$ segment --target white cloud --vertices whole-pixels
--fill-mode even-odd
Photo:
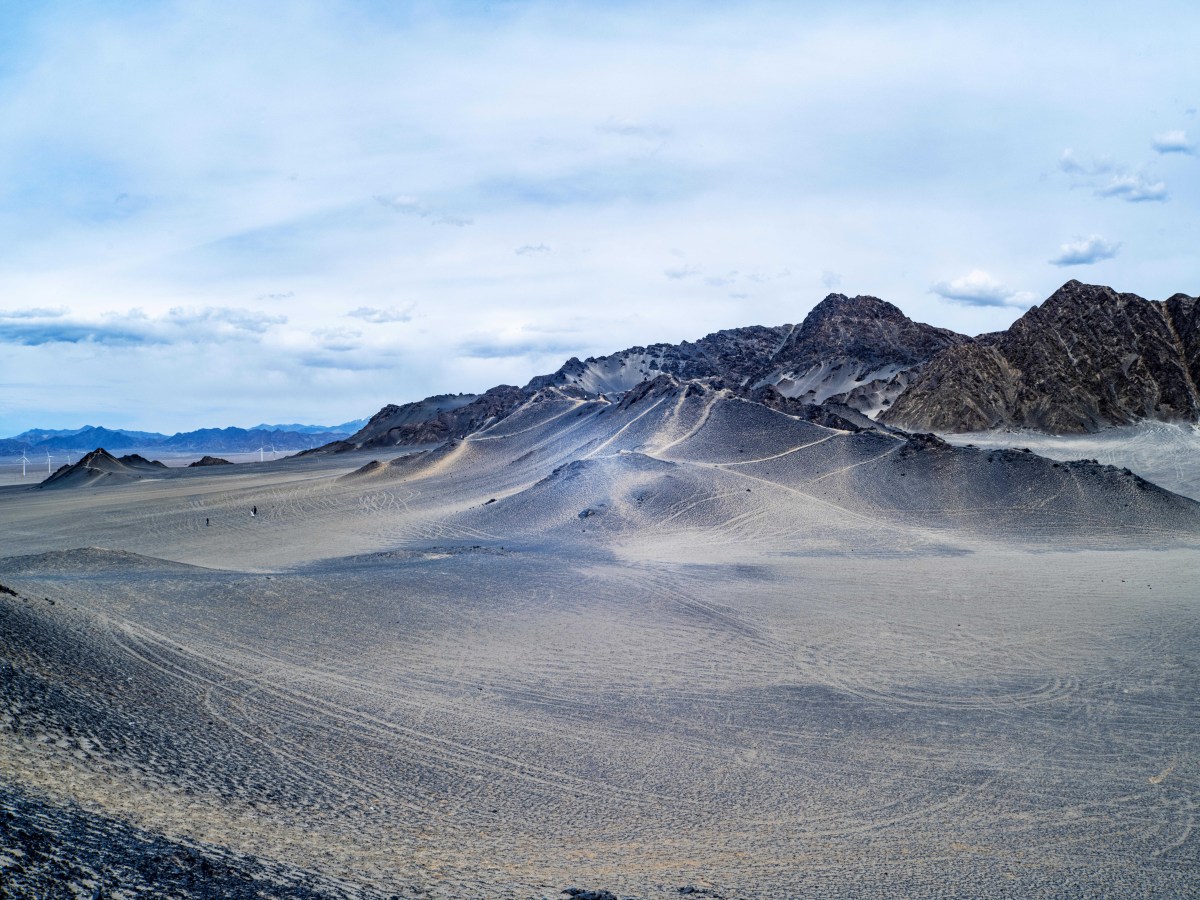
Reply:
[[[515,249],[514,253],[521,256],[528,255],[551,253],[551,249],[542,242],[536,245],[526,244]]]
[[[1089,176],[1097,176],[1112,172],[1117,167],[1111,160],[1104,158],[1097,159],[1093,158],[1086,159],[1080,158],[1072,149],[1068,148],[1062,151],[1059,160],[1059,169],[1065,173]]]
[[[674,280],[681,280],[694,277],[700,274],[700,269],[692,265],[680,265],[663,270],[664,277]]]
[[[1140,172],[1131,172],[1129,167],[1118,164],[1107,158],[1082,158],[1069,148],[1063,151],[1059,159],[1059,169],[1065,173],[1081,177],[1082,185],[1091,186],[1096,197],[1114,197],[1131,202],[1164,201],[1169,198],[1166,181],[1150,179]],[[1155,147],[1160,152],[1171,152],[1158,146],[1158,138],[1179,138],[1183,132],[1174,132],[1169,135],[1161,135],[1156,138]],[[1174,144],[1163,143],[1163,147],[1170,146],[1172,150],[1180,149]]]
[[[414,197],[407,195],[397,195],[392,197],[376,196],[376,201],[382,205],[395,211],[404,214],[414,215],[421,218],[428,218],[432,212],[426,204]]]
[[[0,319],[26,319],[59,318],[65,316],[69,311],[64,307],[38,307],[32,308],[9,310],[0,310]]]
[[[618,119],[613,117],[597,127],[597,132],[628,137],[633,137],[656,141],[660,141],[670,136],[671,130],[663,126],[653,123],[645,123],[627,119]]]
[[[228,340],[258,341],[270,328],[287,324],[288,317],[245,309],[222,307],[175,307],[161,315],[150,315],[138,308],[118,313],[106,313],[99,316],[76,316],[66,311],[37,309],[21,311],[14,315],[0,315],[0,343],[30,346],[82,343],[116,347],[189,344]]]
[[[1167,185],[1165,181],[1151,181],[1139,174],[1114,175],[1108,182],[1096,189],[1095,194],[1100,197],[1114,197],[1130,202],[1162,202],[1168,199]]]
[[[1198,151],[1197,145],[1188,139],[1186,132],[1182,130],[1175,130],[1156,134],[1151,143],[1152,148],[1160,154],[1179,153],[1196,155]]]
[[[993,307],[1020,305],[1027,295],[1007,287],[985,271],[976,269],[959,278],[935,283],[929,290],[943,298],[972,306]]]
[[[1052,264],[1061,267],[1077,265],[1089,265],[1103,260],[1115,258],[1119,251],[1121,244],[1117,242],[1111,242],[1098,235],[1091,235],[1090,237],[1079,239],[1062,245],[1058,256],[1048,261]]]
[[[373,324],[400,323],[405,323],[412,320],[415,303],[402,308],[390,307],[383,309],[368,307],[359,307],[345,314],[346,316],[360,319]]]
[[[320,339],[321,348],[327,351],[340,352],[346,352],[360,349],[362,345],[360,339],[363,333],[357,329],[335,328],[317,329],[312,333]]]
[[[473,224],[473,219],[436,211],[415,197],[407,195],[399,195],[392,197],[380,196],[374,197],[378,203],[398,213],[415,216],[424,219],[435,225],[442,224],[457,227],[462,227]]]

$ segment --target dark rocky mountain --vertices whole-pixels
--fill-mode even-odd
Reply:
[[[878,382],[879,386],[913,369],[941,350],[969,341],[967,336],[909,320],[896,306],[874,297],[830,294],[810,312],[801,325],[755,326],[717,332],[694,342],[633,347],[610,355],[581,361],[574,357],[553,374],[532,379],[525,389],[535,390],[548,386],[575,386],[593,394],[625,392],[646,378],[666,373],[682,380],[719,377],[731,387],[773,386],[781,395],[818,403],[833,397],[862,410],[869,395],[863,389]]]
[[[439,395],[404,405],[388,405],[375,414],[360,431],[354,435],[317,449],[321,451],[341,452],[349,450],[432,444],[464,436],[504,417],[527,399],[529,395],[516,386],[500,385],[482,394]]]
[[[719,377],[735,385],[745,384],[754,379],[773,358],[794,328],[790,325],[773,327],[753,326],[716,332],[694,342],[684,341],[678,345],[660,343],[645,347],[637,346],[605,356],[580,360],[573,357],[554,373],[532,379],[525,387],[531,393],[550,386],[568,386],[577,387],[591,394],[620,393],[629,390],[646,379],[666,373],[682,380]]]
[[[940,351],[969,342],[971,338],[948,330],[912,321],[898,307],[874,297],[831,294],[821,301],[789,335],[773,357],[755,377],[755,385],[772,384],[782,395],[816,403],[832,399],[863,412],[876,413],[902,392],[917,367]]]
[[[952,347],[935,356],[880,420],[910,430],[953,432],[984,430],[997,427],[1023,427],[1054,433],[1084,433],[1145,420],[1200,422],[1200,299],[1179,294],[1161,303],[1072,280],[1040,305],[1032,308],[1007,330]]]
[[[794,417],[846,430],[895,427],[914,431],[970,431],[1002,426],[1028,427],[1055,433],[1082,432],[1144,420],[1200,421],[1200,300],[1180,294],[1161,303],[1072,280],[1005,331],[974,338],[910,320],[894,305],[874,297],[830,294],[797,326],[755,326],[716,332],[694,342],[634,347],[602,357],[569,360],[555,372],[532,379],[524,388],[502,385],[480,395],[444,395],[381,410],[356,435],[323,447],[319,452],[430,444],[464,437],[507,416],[545,390],[565,391],[581,398],[618,397],[662,376],[681,381],[706,381]]]
[[[401,406],[385,406],[355,435],[319,449],[323,452],[429,444],[463,437],[504,417],[546,389],[573,392],[581,397],[625,394],[644,382],[665,375],[681,381],[710,380],[748,396],[769,386],[776,403],[794,399],[787,413],[815,421],[828,417],[854,427],[873,427],[861,411],[875,413],[924,361],[942,349],[970,340],[965,336],[909,320],[897,307],[873,297],[849,297],[832,293],[813,309],[801,325],[753,326],[716,332],[693,342],[632,347],[606,356],[569,360],[554,373],[533,378],[525,387],[499,386],[481,395],[441,395]],[[813,406],[830,398],[839,405],[826,411]]]

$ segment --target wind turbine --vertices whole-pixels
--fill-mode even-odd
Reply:
[[[47,468],[48,474],[51,474],[51,456],[48,450],[46,451],[47,459]]]
[[[264,448],[261,444],[259,449],[260,457],[260,462],[264,462]]]
[[[276,458],[276,449],[272,444],[272,457],[274,461]]]
[[[28,459],[23,448],[21,457],[22,465],[22,477],[25,478],[26,476],[26,464],[28,463]]]

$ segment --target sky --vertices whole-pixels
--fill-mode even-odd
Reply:
[[[46,2],[0,0],[0,437],[31,428],[123,427],[165,432],[276,421],[334,424],[436,393],[474,392],[553,371],[565,360],[748,325],[796,323],[830,291],[891,300],[914,319],[972,334],[1002,329],[1072,277],[1157,299],[1200,292],[1200,68],[1194,61],[1200,9],[1195,3],[565,2]]]

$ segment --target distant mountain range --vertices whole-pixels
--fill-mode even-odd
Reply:
[[[1040,305],[1032,308],[1006,331],[972,337],[910,320],[896,306],[874,297],[830,294],[798,325],[754,326],[717,332],[694,342],[634,347],[602,357],[569,360],[554,373],[536,377],[523,387],[500,385],[480,394],[440,395],[412,403],[384,407],[353,435],[317,450],[325,452],[430,444],[466,436],[503,419],[549,388],[584,398],[623,394],[663,376],[682,382],[700,381],[810,421],[843,423],[834,427],[960,432],[1017,427],[1056,433],[1084,433],[1145,420],[1200,423],[1200,299],[1180,294],[1160,303],[1103,287],[1069,281]]]
[[[165,434],[91,426],[73,430],[30,430],[10,438],[0,440],[0,453],[19,456],[24,450],[32,459],[38,454],[74,451],[85,452],[102,447],[109,450],[145,449],[184,453],[199,452],[254,452],[260,449],[291,452],[308,449],[342,439],[362,427],[367,421],[362,419],[330,427],[310,425],[261,426],[251,429],[230,427],[221,429],[213,428],[178,433],[169,436]]]

